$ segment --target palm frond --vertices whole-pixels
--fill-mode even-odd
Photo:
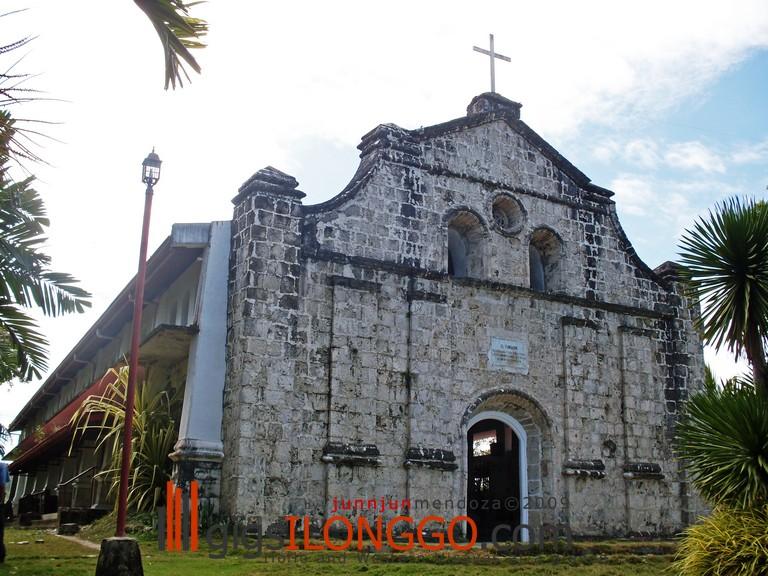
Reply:
[[[703,496],[713,504],[723,504],[734,507],[747,508],[768,504],[768,401],[760,393],[748,377],[733,380],[721,388],[716,386],[694,395],[687,402],[684,415],[678,426],[677,438],[680,455],[685,459],[694,484]]]
[[[135,397],[132,446],[130,465],[131,470],[128,503],[130,508],[140,511],[150,510],[154,507],[156,490],[162,488],[170,477],[171,462],[168,456],[173,449],[178,433],[177,424],[183,398],[181,387],[164,387],[159,381],[149,379],[138,383]],[[125,412],[124,408],[128,377],[128,367],[122,367],[118,370],[112,369],[108,375],[112,381],[101,395],[88,397],[70,420],[75,430],[71,443],[71,450],[83,434],[94,432],[97,438],[98,449],[110,451],[111,457],[110,468],[99,473],[110,480],[109,494],[116,493],[119,487],[119,480]]]
[[[38,332],[36,322],[19,309],[16,305],[0,299],[0,331],[3,335],[2,340],[15,350],[15,356],[8,351],[4,351],[0,356],[0,375],[11,375],[11,378],[5,378],[1,381],[6,382],[15,377],[25,381],[35,378],[40,378],[47,368],[47,342],[43,335]]]
[[[733,197],[716,206],[707,216],[697,220],[692,229],[686,231],[680,241],[681,275],[688,282],[690,296],[702,301],[703,311],[698,321],[705,343],[711,344],[718,350],[724,345],[737,356],[745,352],[754,369],[759,386],[767,390],[764,342],[768,334],[768,206],[763,202],[743,201]]]
[[[24,90],[19,88],[19,84],[29,78],[29,74],[12,74],[13,70],[20,60],[20,59],[15,62],[6,68],[4,72],[0,72],[0,97],[5,104],[14,103],[27,100],[17,94]],[[0,56],[4,55],[23,47],[34,39],[30,37],[23,38],[5,45],[0,46]],[[8,82],[12,82],[12,85],[8,86]]]
[[[16,121],[7,110],[0,110],[0,164],[4,165],[8,160],[12,159],[21,164],[25,161],[42,162],[41,158],[32,150],[33,143],[31,143],[29,138],[25,137],[23,129],[16,126]]]
[[[8,332],[4,329],[0,329],[0,382],[8,382],[18,377],[18,368],[19,360],[17,350],[12,341]]]
[[[195,72],[200,73],[201,69],[198,63],[189,50],[202,48],[206,45],[199,40],[206,35],[208,28],[207,21],[190,16],[189,9],[200,2],[186,2],[182,0],[133,0],[147,16],[157,32],[163,46],[165,63],[165,90],[170,86],[175,89],[177,84],[182,88],[184,79],[190,80],[183,63],[191,67]]]
[[[44,232],[49,223],[42,199],[32,187],[32,177],[14,182],[8,176],[7,161],[12,153],[7,145],[11,138],[4,130],[14,131],[12,120],[3,124],[3,119],[11,120],[5,111],[0,111],[0,335],[0,383],[16,377],[26,380],[41,376],[46,369],[47,342],[38,331],[36,322],[24,312],[25,308],[38,307],[45,315],[52,316],[74,312],[81,312],[90,305],[90,294],[76,285],[76,279],[70,275],[49,270],[50,257],[42,251],[46,239]]]
[[[749,322],[755,322],[763,335],[768,334],[768,210],[764,205],[749,201],[743,203],[736,197],[719,204],[707,217],[698,219],[692,230],[686,231],[681,240],[681,261],[685,267],[682,272],[697,296],[706,300],[707,305],[701,318],[705,339],[717,348],[726,345],[737,353],[743,349]]]

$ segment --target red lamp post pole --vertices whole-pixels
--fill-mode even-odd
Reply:
[[[132,444],[132,437],[136,380],[138,367],[139,353],[146,272],[146,259],[151,208],[153,193],[153,182],[151,178],[147,183],[138,269],[135,286],[133,320],[128,380],[125,405],[125,415],[121,464],[116,534],[117,537],[124,537],[127,511],[127,503]]]

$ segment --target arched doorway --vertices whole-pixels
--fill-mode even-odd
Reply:
[[[515,419],[504,413],[484,412],[477,415],[469,421],[467,435],[467,512],[478,528],[478,541],[490,541],[495,526],[506,525],[513,529],[522,524],[527,524],[527,505],[526,438],[525,431]],[[497,539],[511,539],[511,530],[505,529],[498,532]],[[521,537],[527,541],[527,531],[522,531]]]

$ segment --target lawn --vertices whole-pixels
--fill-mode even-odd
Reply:
[[[577,556],[525,556],[499,557],[480,552],[418,555],[407,554],[381,554],[362,559],[355,554],[322,552],[304,553],[267,552],[256,558],[246,558],[238,554],[230,554],[220,559],[210,559],[207,552],[159,552],[155,542],[141,541],[145,576],[256,576],[277,574],[292,576],[336,576],[365,574],[371,576],[395,574],[402,576],[452,576],[459,574],[470,576],[497,576],[513,574],[527,576],[657,576],[670,566],[671,555],[633,555],[624,553],[588,554]],[[57,537],[52,531],[28,529],[8,528],[6,532],[7,559],[5,564],[0,566],[0,576],[94,576],[98,551]]]

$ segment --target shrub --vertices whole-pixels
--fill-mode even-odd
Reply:
[[[726,507],[720,507],[714,510],[712,514],[685,530],[673,568],[682,576],[768,576],[768,506],[759,509],[749,510],[739,510]]]

